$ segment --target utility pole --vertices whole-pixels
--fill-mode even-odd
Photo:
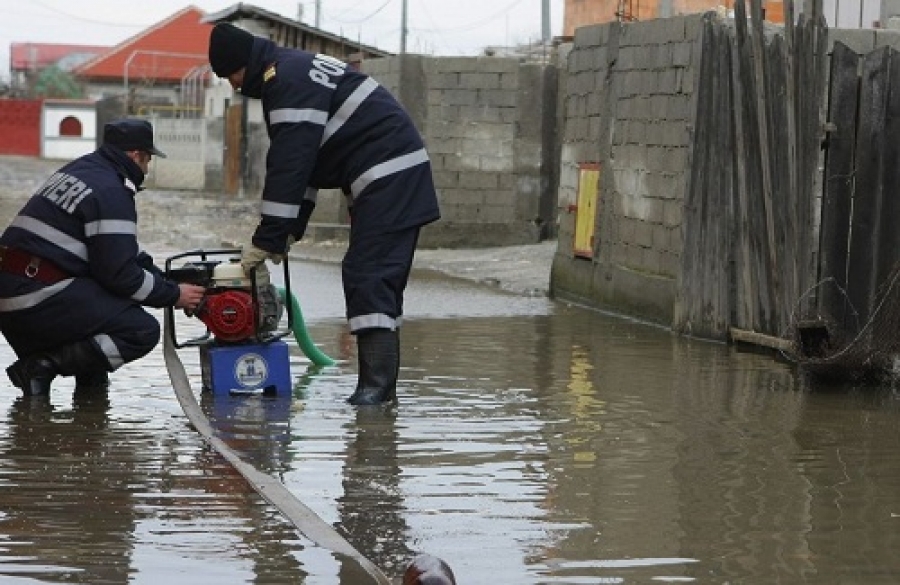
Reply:
[[[402,0],[401,17],[401,36],[400,53],[405,55],[407,47],[407,36],[408,32],[407,23],[407,0]]]
[[[542,40],[544,44],[549,44],[551,35],[550,30],[551,29],[550,22],[550,0],[542,0]]]
[[[321,0],[315,0],[315,28],[319,29],[321,24]]]

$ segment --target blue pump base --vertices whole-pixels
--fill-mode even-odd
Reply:
[[[288,346],[281,339],[264,344],[256,343],[229,345],[220,345],[213,343],[200,345],[200,357],[203,389],[218,394],[288,394],[292,391]]]

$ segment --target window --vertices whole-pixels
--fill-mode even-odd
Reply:
[[[78,137],[82,136],[82,124],[78,119],[72,116],[67,116],[60,122],[59,131],[60,136],[69,136]]]

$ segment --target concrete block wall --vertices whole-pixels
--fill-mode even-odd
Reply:
[[[680,269],[682,212],[690,161],[691,132],[695,113],[695,80],[699,69],[702,14],[641,22],[597,25],[578,29],[568,60],[559,195],[559,248],[553,267],[553,291],[556,296],[574,298],[667,324],[671,323],[676,281]],[[573,257],[576,213],[568,211],[576,204],[579,163],[600,163],[599,201],[592,261]]]
[[[441,203],[442,219],[422,232],[422,245],[427,247],[488,246],[534,243],[547,236],[550,225],[555,229],[553,206],[542,205],[554,197],[548,171],[551,167],[555,124],[555,89],[555,77],[545,75],[548,67],[522,63],[518,59],[487,57],[436,58],[420,56],[405,56],[363,62],[362,68],[395,94],[410,114],[422,134],[431,157],[435,181]]]
[[[607,261],[631,270],[667,278],[676,278],[680,267],[681,237],[681,212],[684,198],[694,110],[694,66],[699,67],[699,55],[695,55],[700,31],[700,18],[663,19],[646,22],[642,27],[622,27],[615,73],[619,84],[613,128],[609,134],[610,150],[603,186],[610,197],[606,224],[610,227],[600,238],[601,246],[607,245]]]

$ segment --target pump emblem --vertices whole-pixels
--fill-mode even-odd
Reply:
[[[251,388],[262,384],[268,377],[268,366],[264,358],[258,354],[252,353],[248,353],[240,356],[235,363],[235,379],[243,388]]]

